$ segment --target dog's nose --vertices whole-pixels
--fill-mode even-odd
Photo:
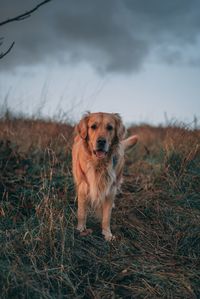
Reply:
[[[106,143],[106,139],[102,137],[100,137],[99,139],[98,137],[97,143],[98,147],[104,147]]]

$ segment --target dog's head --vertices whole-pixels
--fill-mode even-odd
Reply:
[[[85,140],[93,156],[98,159],[102,159],[106,157],[106,156],[111,150],[114,144],[118,143],[123,139],[125,132],[125,128],[122,122],[121,118],[119,114],[104,113],[100,112],[101,113],[89,113],[84,116],[81,120],[77,126],[77,131],[81,138]]]

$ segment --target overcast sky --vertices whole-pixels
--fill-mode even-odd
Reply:
[[[5,51],[13,40],[15,45],[11,52],[0,61],[0,100],[2,104],[7,96],[8,106],[17,111],[25,112],[29,114],[38,113],[51,116],[59,112],[64,113],[77,120],[85,110],[119,112],[126,122],[147,122],[156,124],[165,122],[166,118],[190,123],[195,115],[200,118],[200,0],[170,0],[166,1],[154,0],[75,0],[54,0],[41,7],[28,19],[0,27],[0,36],[5,38],[0,50]],[[0,21],[24,12],[34,7],[40,0],[0,0]]]

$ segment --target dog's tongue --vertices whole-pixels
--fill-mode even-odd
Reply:
[[[103,151],[96,151],[96,156],[99,158],[104,158],[105,156],[105,152]]]

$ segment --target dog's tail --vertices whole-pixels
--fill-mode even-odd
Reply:
[[[122,140],[122,144],[123,144],[125,150],[130,148],[136,144],[138,140],[138,136],[136,135],[132,135],[134,136],[131,136],[126,139]]]

